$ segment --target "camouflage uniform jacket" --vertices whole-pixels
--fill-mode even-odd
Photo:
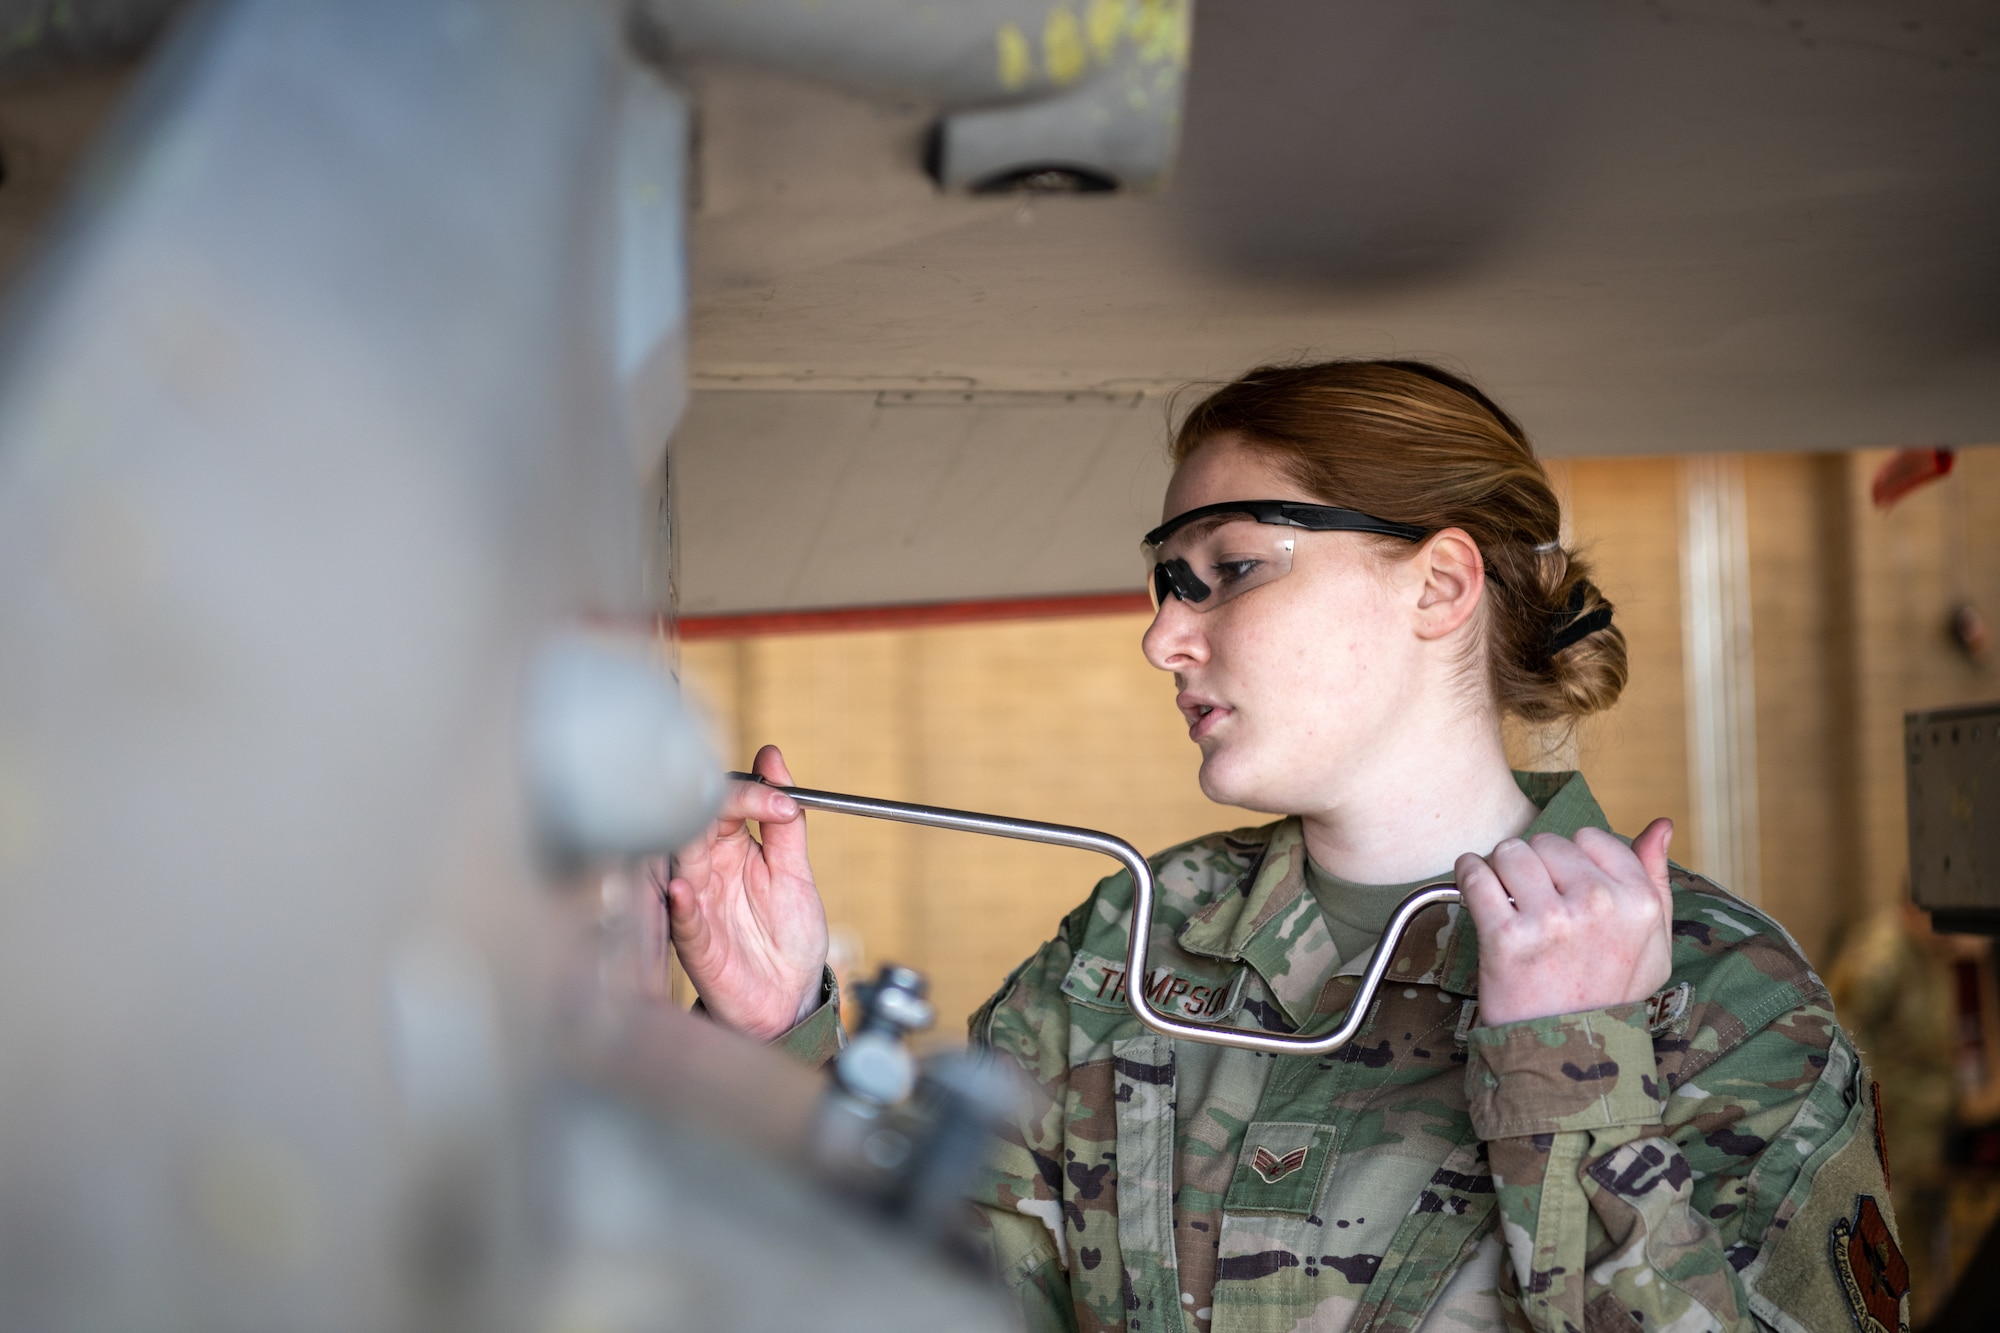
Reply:
[[[1842,1329],[1892,1333],[1905,1321],[1907,1274],[1897,1249],[1869,1087],[1821,984],[1779,926],[1712,884],[1675,866],[1674,979],[1654,1000],[1492,1027],[1476,1024],[1477,936],[1459,907],[1437,907],[1416,920],[1358,1037],[1330,1057],[1278,1057],[1159,1037],[1130,1015],[1123,992],[1131,881],[1108,877],[972,1019],[973,1038],[1023,1065],[1047,1097],[995,1153],[975,1194],[999,1265],[1034,1329],[1226,1330],[1488,1328],[1555,1330]],[[1277,1031],[1327,1029],[1345,1010],[1368,958],[1340,959],[1306,878],[1301,825],[1288,821],[1199,839],[1153,859],[1160,899],[1145,983],[1156,1001],[1180,1016]],[[1522,773],[1521,786],[1544,810],[1534,829],[1570,833],[1605,820],[1579,776]]]

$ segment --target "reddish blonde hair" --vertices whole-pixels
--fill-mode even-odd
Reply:
[[[1259,367],[1208,395],[1182,419],[1171,448],[1176,465],[1208,440],[1229,435],[1274,456],[1297,485],[1322,501],[1428,529],[1460,528],[1476,542],[1488,572],[1483,635],[1491,685],[1499,708],[1534,723],[1571,721],[1615,703],[1628,677],[1623,633],[1610,623],[1553,652],[1557,630],[1611,607],[1590,581],[1588,562],[1560,542],[1560,505],[1527,437],[1510,417],[1470,382],[1420,361],[1339,360],[1316,363]],[[1370,539],[1400,550],[1405,544],[1385,537]]]

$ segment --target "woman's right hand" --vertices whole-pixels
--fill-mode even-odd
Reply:
[[[654,861],[650,874],[667,895],[673,946],[710,1015],[725,1025],[764,1041],[779,1037],[812,1012],[819,999],[828,946],[826,919],[808,861],[803,811],[787,795],[761,784],[733,781],[718,820],[672,858],[671,868]],[[776,746],[762,747],[751,770],[772,783],[791,785],[791,777]],[[758,821],[762,844],[747,831],[748,820]]]

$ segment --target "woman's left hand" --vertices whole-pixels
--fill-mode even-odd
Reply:
[[[1674,827],[1662,817],[1649,825],[1629,847],[1607,831],[1585,827],[1573,841],[1553,834],[1502,841],[1487,858],[1467,853],[1456,862],[1455,877],[1477,929],[1480,959],[1478,1004],[1481,1023],[1489,1026],[1647,999],[1670,980],[1672,904],[1667,872],[1667,850]]]

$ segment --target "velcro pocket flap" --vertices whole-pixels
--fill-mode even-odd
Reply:
[[[1312,1212],[1331,1161],[1336,1132],[1331,1126],[1304,1122],[1254,1122],[1246,1130],[1241,1153],[1223,1205],[1227,1212],[1279,1212],[1305,1215]]]

